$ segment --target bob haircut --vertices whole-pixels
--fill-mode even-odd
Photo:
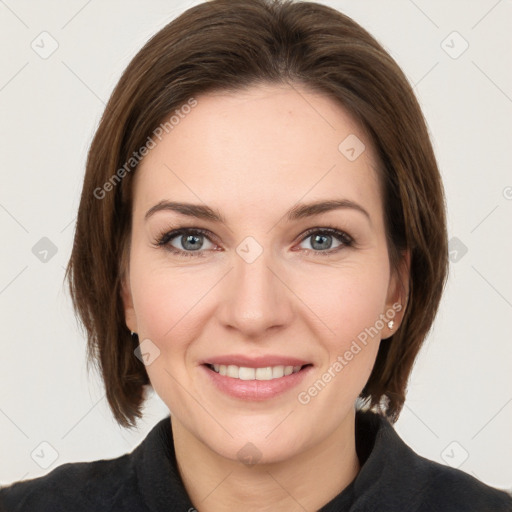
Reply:
[[[159,127],[172,128],[169,119],[193,105],[195,96],[214,91],[236,92],[260,84],[296,84],[326,95],[345,108],[368,134],[378,158],[378,175],[384,207],[384,218],[391,269],[395,272],[404,261],[402,250],[411,250],[407,307],[399,329],[380,346],[373,370],[360,396],[366,405],[384,414],[393,422],[397,420],[404,403],[407,383],[415,359],[435,317],[448,274],[448,257],[444,191],[425,121],[412,89],[398,65],[377,41],[352,19],[332,8],[311,2],[294,2],[290,0],[212,0],[189,9],[154,35],[136,55],[123,73],[109,100],[89,150],[71,257],[66,272],[74,307],[86,330],[88,364],[94,362],[102,375],[109,405],[117,422],[124,427],[133,427],[141,416],[145,385],[150,384],[144,364],[133,353],[139,342],[126,327],[121,292],[130,241],[134,173],[140,160],[152,146]]]

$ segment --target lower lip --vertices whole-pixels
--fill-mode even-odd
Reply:
[[[227,395],[240,399],[256,401],[261,401],[273,398],[297,386],[304,378],[307,373],[311,370],[312,366],[306,366],[296,373],[270,380],[265,381],[259,380],[243,380],[224,376],[212,370],[206,365],[201,366],[216,387]]]

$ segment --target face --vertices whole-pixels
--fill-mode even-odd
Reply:
[[[282,461],[320,446],[353,422],[354,402],[367,381],[373,367],[381,339],[391,336],[386,321],[399,319],[400,286],[390,267],[385,235],[383,205],[370,141],[343,108],[326,96],[297,87],[266,85],[235,93],[213,93],[197,97],[197,105],[148,153],[135,174],[133,216],[129,261],[123,293],[127,326],[138,334],[148,356],[146,367],[152,386],[171,411],[173,424],[216,454],[235,460],[247,455],[263,462]],[[305,209],[303,205],[337,201],[340,207]]]

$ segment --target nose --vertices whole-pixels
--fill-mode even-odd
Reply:
[[[264,250],[254,261],[250,262],[236,254],[234,258],[234,267],[225,278],[221,296],[222,303],[218,310],[218,316],[221,322],[226,328],[239,331],[241,337],[245,339],[257,339],[268,335],[270,331],[275,331],[283,328],[290,323],[292,316],[292,300],[293,294],[287,286],[284,273],[271,256],[269,251]]]

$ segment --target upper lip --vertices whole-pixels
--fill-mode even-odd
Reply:
[[[254,357],[249,357],[245,355],[239,355],[233,354],[231,355],[224,355],[212,357],[204,360],[201,364],[208,364],[212,365],[216,364],[221,365],[234,365],[239,367],[260,368],[274,366],[303,366],[311,363],[307,361],[293,357],[277,355],[265,355]]]

